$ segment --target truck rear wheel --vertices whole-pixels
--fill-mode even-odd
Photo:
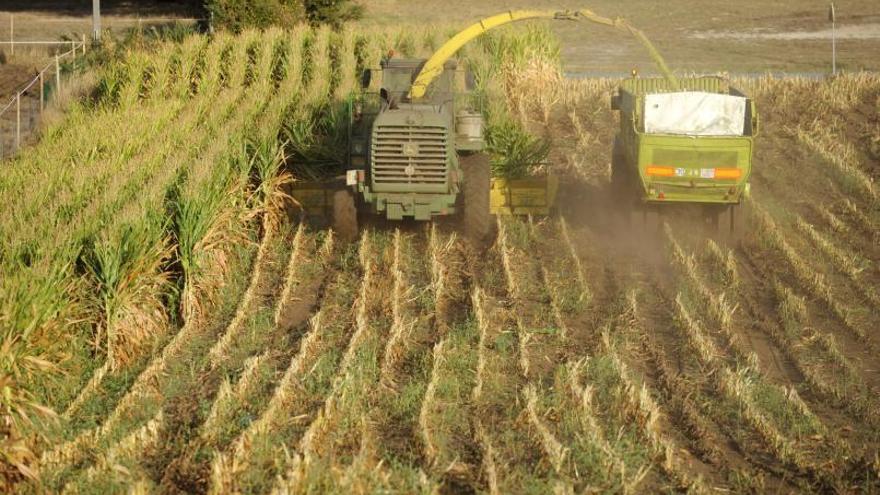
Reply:
[[[347,190],[336,191],[333,196],[332,213],[332,227],[337,236],[344,242],[350,242],[356,239],[358,235],[358,221],[354,195],[351,191]]]
[[[463,221],[465,235],[474,242],[480,243],[486,240],[490,233],[492,225],[489,200],[491,173],[489,158],[486,154],[478,153],[470,155],[459,155],[459,163],[463,173],[464,182],[462,191],[463,199]]]

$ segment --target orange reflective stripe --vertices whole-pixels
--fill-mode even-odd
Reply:
[[[655,176],[670,177],[675,175],[675,168],[666,166],[648,165],[646,169],[646,174],[650,176]]]
[[[739,179],[742,175],[742,170],[738,168],[715,168],[715,179]]]

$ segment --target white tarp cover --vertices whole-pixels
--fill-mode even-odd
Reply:
[[[645,132],[649,134],[670,134],[700,136],[742,136],[744,132],[746,104],[747,98],[722,94],[702,92],[667,93],[649,94],[645,96]]]

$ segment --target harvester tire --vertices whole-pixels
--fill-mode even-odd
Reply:
[[[354,196],[351,191],[347,190],[336,191],[333,196],[332,213],[332,227],[336,235],[344,242],[350,242],[355,240],[358,235],[358,219]]]
[[[482,243],[488,238],[492,227],[492,216],[490,212],[490,192],[491,170],[489,158],[486,154],[477,153],[469,155],[459,155],[459,163],[463,173],[464,182],[462,191],[463,199],[463,226],[466,237],[475,243]]]

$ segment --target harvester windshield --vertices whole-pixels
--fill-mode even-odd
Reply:
[[[401,103],[410,101],[408,94],[415,78],[421,70],[425,63],[425,59],[390,58],[382,62],[382,97],[387,101],[391,108],[396,108]],[[443,66],[443,71],[438,75],[436,80],[421,102],[436,105],[446,103],[452,100],[454,91],[454,76],[457,65],[455,60],[447,60]]]

